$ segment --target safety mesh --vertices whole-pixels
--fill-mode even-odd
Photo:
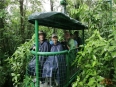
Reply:
[[[38,60],[38,65],[39,71],[37,72],[39,76],[38,79],[39,77],[38,81],[39,79],[39,87],[64,87],[72,76],[73,76],[74,73],[78,71],[77,67],[72,65],[72,64],[74,61],[76,57],[77,52],[77,48],[76,50],[73,50],[67,53],[63,54],[52,55],[46,56],[47,55],[43,56],[39,55],[38,58],[39,62]],[[31,61],[30,61],[28,66],[27,69],[28,75],[30,75],[34,78],[32,78],[32,82],[34,82],[35,86],[36,87],[36,81],[37,83],[36,74],[36,70],[34,69],[38,68],[36,66],[36,58],[35,55]]]

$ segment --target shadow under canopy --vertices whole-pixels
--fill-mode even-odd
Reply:
[[[38,25],[47,26],[48,27],[59,28],[65,30],[81,30],[89,28],[88,27],[84,25],[80,22],[70,17],[63,13],[59,12],[37,12],[32,14],[31,14],[28,19],[29,22],[33,24],[35,24],[35,20],[38,20]]]

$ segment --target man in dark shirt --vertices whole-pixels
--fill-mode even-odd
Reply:
[[[79,36],[79,32],[77,31],[75,31],[74,34],[74,38],[77,42],[78,44],[78,48],[81,44],[82,46],[82,40]]]

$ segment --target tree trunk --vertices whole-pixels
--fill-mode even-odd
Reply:
[[[0,16],[2,16],[0,19],[0,46],[1,50],[0,51],[0,55],[3,54],[4,51],[3,51],[5,47],[4,40],[4,35],[3,37],[4,29],[4,18],[3,14],[1,15]],[[0,4],[0,13],[5,13],[3,12],[4,10],[4,1],[1,1]]]
[[[52,12],[53,10],[53,0],[50,0],[50,8]]]
[[[25,27],[24,24],[24,10],[23,6],[24,0],[19,0],[20,8],[20,33],[22,38],[22,42],[23,44],[25,39],[24,36]]]
[[[53,11],[55,10],[53,8],[54,6],[53,2],[54,4],[53,0],[50,0],[50,10]],[[56,29],[54,27],[53,32],[54,33],[56,33]]]
[[[0,12],[2,12],[4,8],[4,1],[0,1]],[[4,21],[3,23],[4,19],[3,21],[4,17],[3,17],[1,18],[0,19],[0,28],[4,28]]]

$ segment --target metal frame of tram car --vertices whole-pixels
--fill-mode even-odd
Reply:
[[[31,15],[29,17],[28,21],[33,24],[35,25],[35,38],[36,48],[39,48],[38,43],[38,33],[39,27],[40,25],[49,27],[53,27],[58,29],[59,28],[65,30],[82,30],[83,34],[82,33],[83,37],[83,42],[84,40],[84,29],[87,29],[87,27],[78,21],[74,19],[69,17],[63,13],[57,12],[47,12],[45,13],[34,13]],[[61,84],[57,85],[59,87],[67,87],[74,79],[79,72],[79,69],[76,67],[71,65],[74,60],[76,56],[76,49],[66,50],[58,52],[39,52],[39,50],[37,49],[34,51],[32,51],[32,55],[33,53],[36,57],[36,82],[35,87],[57,87],[56,86],[56,84],[53,86],[52,81],[50,78],[48,82],[49,83],[41,85],[43,84],[40,83],[41,76],[40,78],[39,58],[37,57],[42,56],[49,56],[64,55],[65,57],[64,65],[63,63],[62,63],[61,67],[66,66],[66,68],[65,72],[66,72],[64,76],[60,75],[60,78],[62,78]],[[64,72],[59,72],[62,73]]]

